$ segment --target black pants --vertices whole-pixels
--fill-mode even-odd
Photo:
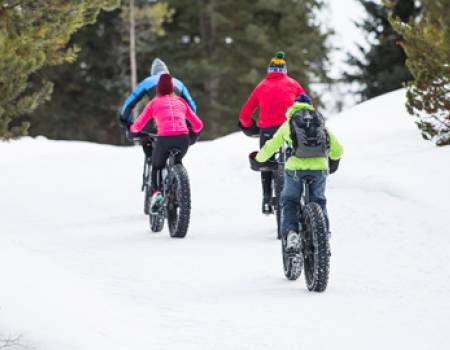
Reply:
[[[261,176],[263,192],[263,196],[266,197],[271,197],[272,193],[272,180],[273,176],[272,172],[261,172]],[[278,129],[280,127],[276,127],[264,128],[260,128],[260,147],[262,148],[266,142],[267,141],[272,138],[272,137]]]
[[[182,159],[185,155],[189,147],[190,141],[189,135],[179,135],[175,136],[158,136],[152,152],[152,175],[151,173],[152,192],[154,192],[161,189],[161,184],[162,180],[161,175],[161,171],[165,166],[168,157],[172,149],[177,149],[179,152],[175,159],[175,163],[178,164],[182,162]]]

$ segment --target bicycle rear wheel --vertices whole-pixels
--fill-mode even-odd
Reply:
[[[330,257],[330,249],[328,236],[326,228],[326,221],[321,207],[317,203],[311,202],[305,206],[304,211],[305,232],[304,243],[304,259],[305,279],[308,290],[318,292],[322,292],[326,289],[329,277]]]
[[[173,166],[171,179],[169,185],[169,191],[167,201],[167,208],[166,206],[170,236],[174,238],[183,238],[186,236],[190,221],[191,203],[190,185],[188,175],[186,170],[182,164],[177,164]]]

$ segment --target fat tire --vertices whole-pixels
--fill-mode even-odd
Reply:
[[[321,207],[316,202],[309,202],[304,209],[305,234],[304,239],[304,261],[305,279],[308,291],[321,292],[325,291],[328,282],[330,265],[330,249],[328,235],[326,227],[326,221]]]
[[[155,215],[149,214],[149,219],[151,231],[157,233],[155,232],[160,232],[163,230],[164,226],[164,215]]]
[[[172,173],[172,185],[175,184],[179,192],[178,205],[174,212],[170,207],[171,203],[167,203],[167,216],[170,236],[174,238],[184,238],[187,233],[190,221],[191,205],[191,198],[189,177],[186,170],[182,164],[177,164],[173,166]]]

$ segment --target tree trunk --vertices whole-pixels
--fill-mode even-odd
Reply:
[[[216,28],[213,17],[213,14],[215,10],[215,0],[203,0],[203,9],[200,14],[199,21],[199,28],[201,39],[203,42],[206,50],[206,54],[209,59],[214,61],[216,58],[216,50],[214,44],[216,40]],[[204,83],[204,87],[208,100],[209,109],[212,110],[216,109],[216,114],[213,116],[209,116],[209,127],[211,132],[215,133],[219,132],[221,125],[220,121],[221,119],[221,112],[217,110],[217,107],[219,98],[220,78],[218,73],[210,73]]]
[[[135,25],[134,4],[134,0],[130,0],[130,58],[131,80],[131,86],[133,91],[137,85],[137,71],[136,56]],[[137,119],[138,113],[138,104],[133,110],[133,120]]]

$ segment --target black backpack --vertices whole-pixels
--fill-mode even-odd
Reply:
[[[328,155],[329,144],[328,137],[325,127],[325,120],[323,116],[320,112],[312,110],[303,109],[298,111],[293,114],[289,122],[290,128],[291,138],[293,142],[293,155],[300,158],[327,157]]]

